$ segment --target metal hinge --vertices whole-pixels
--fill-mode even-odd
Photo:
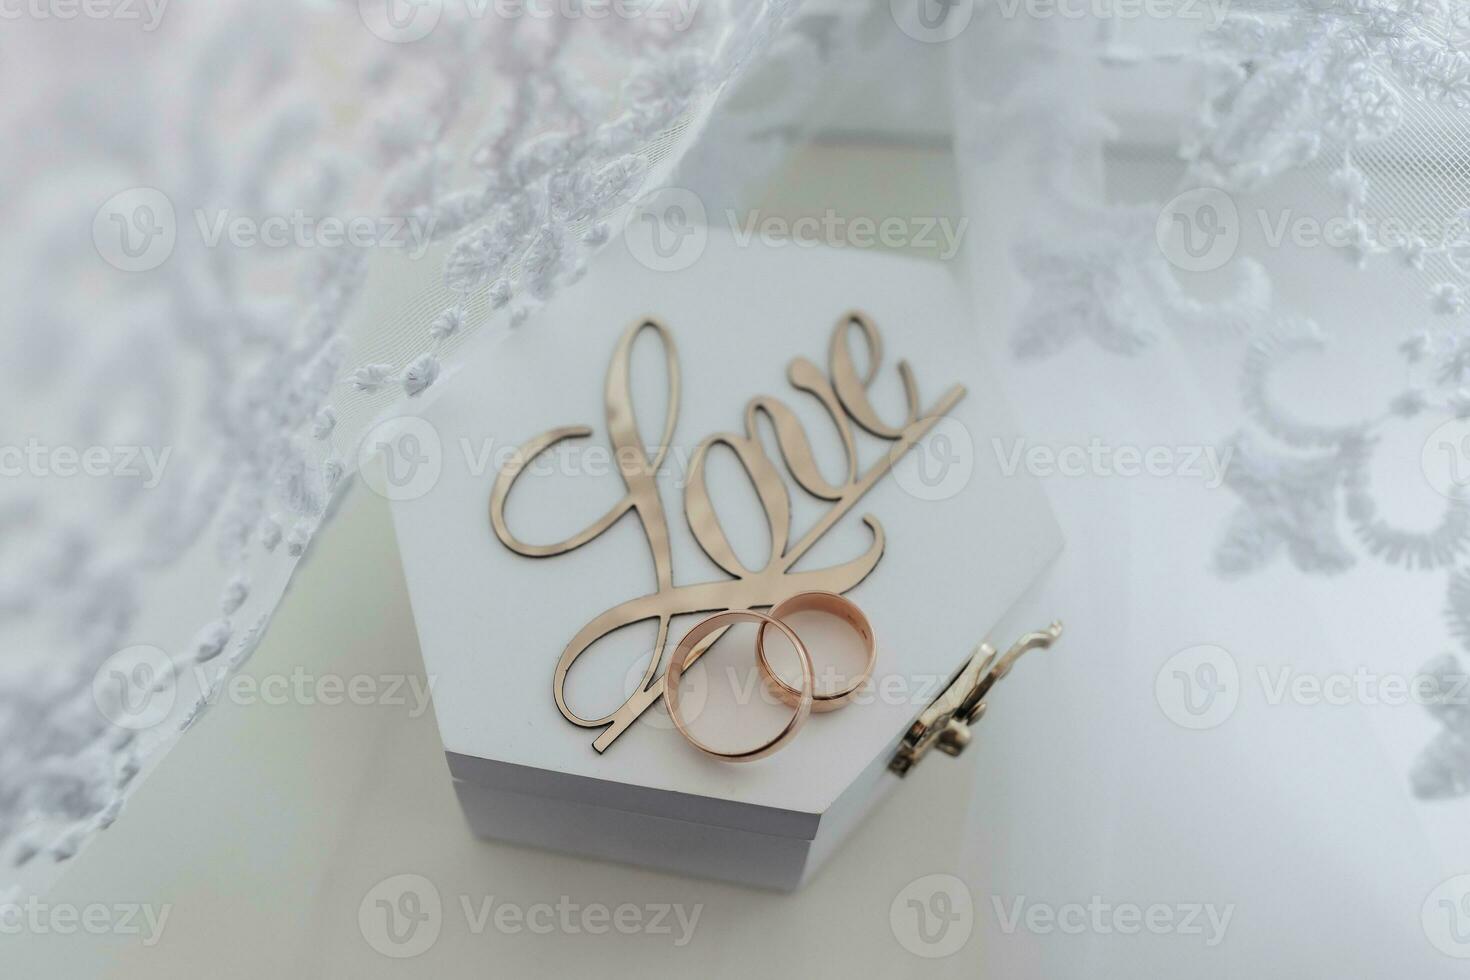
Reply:
[[[982,643],[945,689],[914,722],[889,765],[890,770],[902,777],[934,747],[951,756],[958,756],[971,741],[970,726],[983,715],[987,704],[984,698],[996,682],[1005,676],[1019,657],[1030,650],[1050,647],[1062,634],[1062,625],[1058,620],[1045,630],[1024,634],[998,661],[996,650],[987,643]]]

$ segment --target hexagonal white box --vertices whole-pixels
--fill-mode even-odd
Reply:
[[[584,279],[509,336],[483,339],[436,403],[386,444],[394,517],[436,712],[456,788],[472,828],[483,836],[774,888],[797,888],[897,779],[887,768],[903,734],[1062,546],[1041,489],[1004,450],[1018,436],[1009,411],[985,371],[973,319],[944,266],[892,256],[737,241],[712,232],[701,255],[679,271],[651,271],[614,242]],[[565,674],[567,711],[594,721],[639,695],[657,621],[598,633],[640,596],[673,613],[655,682],[679,638],[710,604],[757,605],[802,589],[800,573],[836,567],[858,583],[846,591],[872,621],[880,649],[874,683],[855,704],[811,718],[795,740],[770,758],[737,766],[701,756],[672,729],[661,701],[616,729],[573,725],[552,696],[557,661],[583,629],[602,637]],[[851,310],[862,311],[882,335],[881,361],[866,390],[878,420],[902,421],[907,403],[896,363],[911,364],[922,418],[938,403],[944,416],[886,473],[883,461],[897,444],[852,423],[855,477],[847,482],[840,429],[815,395],[792,387],[793,378],[836,374],[833,334],[840,336],[859,382],[868,379],[871,353],[858,327],[837,327]],[[674,418],[656,480],[668,581],[660,590],[646,514],[623,507],[626,484],[610,434],[631,406],[642,451],[653,456],[667,426],[671,374],[656,330],[644,329],[632,345],[627,398],[608,367],[629,328],[655,316],[672,337],[678,376]],[[748,640],[733,635],[690,671],[686,684],[706,684],[700,736],[724,744],[748,743],[785,708],[752,692]],[[752,423],[789,501],[789,533],[772,536],[773,499],[761,501],[727,445],[709,451],[702,480],[730,553],[713,561],[684,514],[699,443],[716,432],[748,437]],[[492,529],[491,498],[499,470],[520,447],[549,430],[582,425],[527,466],[510,491],[503,522],[520,542],[557,543],[587,529],[579,546],[548,557],[529,557],[511,550]],[[802,425],[822,478],[846,489],[836,502],[808,493],[792,475],[768,418],[746,410],[756,395],[778,398]],[[848,493],[869,472],[880,474],[857,498]],[[956,384],[965,391],[951,406],[944,399]]]

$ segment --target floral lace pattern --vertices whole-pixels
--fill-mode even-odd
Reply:
[[[1470,413],[1470,343],[1465,318],[1470,277],[1470,176],[1461,157],[1440,150],[1470,141],[1470,12],[1455,0],[1247,0],[1233,4],[1218,27],[1201,32],[1199,45],[1154,51],[1104,44],[1094,57],[1101,68],[1127,70],[1147,62],[1196,65],[1205,88],[1179,145],[1186,169],[1177,189],[1212,188],[1234,196],[1268,189],[1292,175],[1317,175],[1339,211],[1343,254],[1354,266],[1393,265],[1423,287],[1425,319],[1394,338],[1407,382],[1387,394],[1379,414],[1330,425],[1303,423],[1271,395],[1270,377],[1292,358],[1324,355],[1332,346],[1332,333],[1275,298],[1267,269],[1249,257],[1234,257],[1219,274],[1235,276],[1223,297],[1198,302],[1187,295],[1155,235],[1165,202],[1105,207],[1050,168],[1037,168],[1044,189],[1060,218],[1015,247],[1013,259],[1032,290],[1013,341],[1020,355],[1046,355],[1082,337],[1111,353],[1138,354],[1169,330],[1224,326],[1248,339],[1239,392],[1250,428],[1232,437],[1233,463],[1225,481],[1240,503],[1216,550],[1216,566],[1224,575],[1246,575],[1282,557],[1305,574],[1340,574],[1364,556],[1409,570],[1451,573],[1447,607],[1452,629],[1463,642],[1470,633],[1470,596],[1463,559],[1470,547],[1470,504],[1460,488],[1449,487],[1442,512],[1426,528],[1402,528],[1385,516],[1369,475],[1391,428],[1431,413],[1450,420]],[[1434,798],[1470,793],[1470,756],[1457,707],[1445,704],[1433,712],[1447,727],[1414,766],[1410,784],[1417,796]],[[1038,95],[1018,84],[995,103],[1017,114]],[[1443,678],[1458,670],[1453,656],[1432,660],[1424,671]],[[1053,147],[1058,140],[1045,125],[1037,143]],[[1110,124],[1093,122],[1090,131],[1110,139]],[[1432,161],[1418,170],[1406,170],[1404,159]]]
[[[5,417],[23,471],[0,488],[0,622],[8,658],[0,670],[0,858],[13,875],[74,855],[89,836],[114,821],[138,775],[208,708],[260,637],[298,559],[307,551],[356,461],[357,440],[368,423],[395,405],[430,394],[466,336],[515,326],[581,271],[590,254],[614,236],[630,201],[665,178],[725,86],[765,49],[791,11],[783,0],[702,3],[683,21],[668,3],[628,4],[626,18],[582,18],[575,3],[554,17],[497,17],[487,5],[418,4],[432,24],[383,18],[384,2],[324,5],[282,1],[169,8],[161,24],[36,22],[0,71],[8,92],[9,131],[29,135],[7,144],[0,206],[27,235],[0,243],[9,284],[0,367],[14,396]],[[178,701],[146,725],[132,724],[126,699],[162,693]],[[407,303],[390,286],[404,280],[426,283]]]

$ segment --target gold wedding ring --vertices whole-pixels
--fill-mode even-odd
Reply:
[[[795,736],[812,711],[815,684],[813,663],[806,648],[791,627],[770,616],[749,610],[731,610],[713,615],[700,622],[686,634],[675,649],[665,676],[664,696],[670,717],[680,734],[696,748],[708,755],[726,762],[749,762],[765,757],[777,751]],[[786,726],[773,738],[750,749],[731,751],[720,750],[703,743],[689,731],[679,712],[679,686],[693,649],[709,635],[740,621],[759,623],[762,634],[768,626],[778,629],[793,646],[801,663],[803,686],[790,703],[797,709]]]
[[[858,634],[865,644],[866,660],[863,670],[850,684],[838,691],[812,694],[812,711],[819,713],[835,710],[847,704],[872,675],[876,662],[876,646],[874,632],[867,618],[855,603],[838,594],[824,591],[809,591],[794,595],[771,608],[769,618],[781,624],[791,614],[810,611],[828,614],[844,621]],[[793,687],[775,673],[768,660],[764,645],[767,624],[762,623],[756,638],[757,662],[768,688],[787,705],[795,705],[806,693]]]
[[[828,712],[847,705],[873,674],[876,662],[876,642],[872,626],[858,606],[839,594],[823,591],[810,591],[796,594],[772,607],[768,615],[750,610],[732,610],[711,615],[691,629],[676,646],[664,680],[664,695],[669,715],[680,734],[700,751],[721,761],[746,762],[762,758],[779,750],[794,737],[812,712]],[[689,730],[679,712],[679,688],[684,673],[697,646],[709,636],[740,621],[758,623],[756,642],[757,664],[767,687],[784,703],[797,709],[785,727],[773,738],[750,749],[731,751],[719,750],[699,740]],[[840,690],[818,694],[815,689],[815,668],[807,647],[784,619],[788,615],[807,611],[824,613],[839,618],[857,633],[866,646],[866,661],[862,672],[849,684]],[[767,657],[764,644],[767,628],[775,628],[791,643],[801,665],[802,687],[796,688],[775,673]]]

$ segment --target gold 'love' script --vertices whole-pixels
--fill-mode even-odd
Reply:
[[[700,547],[731,578],[682,586],[674,583],[669,528],[655,478],[674,436],[680,397],[679,366],[673,338],[663,325],[651,319],[636,322],[621,336],[606,377],[605,400],[609,441],[627,492],[602,516],[576,535],[554,544],[526,544],[510,531],[505,514],[509,494],[526,466],[562,440],[591,436],[590,426],[568,426],[549,430],[520,447],[498,475],[490,497],[490,519],[496,537],[516,554],[540,558],[563,554],[596,539],[630,511],[636,512],[652,553],[657,591],[625,601],[595,616],[572,637],[556,664],[552,693],[562,714],[575,725],[605,729],[592,744],[598,752],[604,751],[663,694],[664,678],[656,675],[664,657],[671,620],[678,615],[769,607],[796,593],[814,590],[844,593],[868,576],[883,555],[884,528],[871,513],[862,517],[874,540],[864,555],[828,568],[793,572],[792,566],[966,394],[963,385],[954,385],[926,412],[920,412],[917,383],[907,362],[897,365],[907,404],[904,421],[892,426],[879,417],[867,393],[882,360],[882,340],[876,327],[863,313],[852,312],[839,319],[830,339],[828,376],[803,356],[790,362],[786,376],[793,387],[817,399],[831,420],[845,452],[844,481],[831,484],[817,468],[805,428],[791,408],[776,398],[759,395],[746,404],[744,433],[718,433],[703,439],[692,456],[684,501],[685,516]],[[600,718],[583,718],[565,700],[566,677],[580,656],[600,640],[622,627],[653,619],[659,622],[655,647],[637,691],[614,711]],[[770,531],[769,561],[757,571],[745,567],[733,550],[712,505],[706,478],[708,452],[720,444],[732,450],[753,483]],[[668,378],[668,400],[662,438],[653,454],[641,443],[631,398],[631,352],[642,331],[653,330],[663,347]],[[762,442],[757,425],[762,414],[773,425],[779,454],[792,478],[806,493],[831,504],[824,516],[792,544],[790,500],[784,480]],[[852,423],[889,444],[887,453],[860,474]],[[856,335],[867,347],[867,371],[859,373],[850,344]],[[719,638],[720,630],[692,652],[691,663]]]

